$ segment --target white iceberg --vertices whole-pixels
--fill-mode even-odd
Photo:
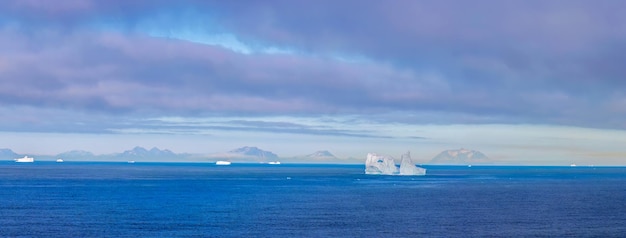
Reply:
[[[220,160],[221,161],[216,161],[216,163],[214,164],[219,165],[231,165],[231,162],[230,161],[226,161]]]
[[[410,176],[421,175],[425,175],[426,169],[416,166],[412,160],[408,151],[406,154],[402,155],[401,163],[399,169],[396,165],[393,158],[389,156],[378,155],[374,153],[368,153],[365,165],[365,174],[392,175],[405,175]]]
[[[23,156],[25,157],[21,158],[14,159],[15,162],[24,163],[30,163],[34,162],[34,158],[33,157]]]

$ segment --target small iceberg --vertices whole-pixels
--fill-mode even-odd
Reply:
[[[272,162],[268,162],[268,164],[275,165],[277,165],[282,164],[278,161],[270,161]]]
[[[61,163],[65,161],[64,160],[60,158],[56,160],[57,163]]]
[[[229,161],[216,161],[216,163],[214,164],[219,165],[231,165],[231,162]]]
[[[126,163],[132,164],[136,162],[132,160],[130,161],[129,161]]]
[[[33,157],[23,156],[25,157],[21,158],[14,159],[15,162],[22,163],[30,163],[34,162],[34,158]]]

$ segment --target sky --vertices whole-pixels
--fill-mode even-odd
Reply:
[[[319,150],[328,150],[340,158],[363,158],[370,151],[397,157],[409,150],[416,161],[426,162],[443,150],[463,148],[479,150],[500,164],[565,164],[626,165],[626,21],[626,1],[531,0],[519,1],[481,0],[419,1],[411,0],[279,1],[141,0],[129,1],[61,0],[0,0],[0,148],[10,148],[19,153],[54,154],[72,150],[86,150],[98,154],[124,151],[135,146],[157,147],[178,152],[206,154],[223,152],[244,146],[256,146],[283,156],[307,155]]]

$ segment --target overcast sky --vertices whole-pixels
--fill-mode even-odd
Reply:
[[[324,1],[174,1],[6,0],[0,3],[0,148],[10,148],[19,153],[52,154],[76,149],[102,153],[120,152],[138,145],[194,153],[217,153],[243,146],[256,146],[283,156],[307,155],[317,150],[328,150],[340,157],[364,158],[369,151],[397,156],[409,150],[417,161],[427,161],[445,149],[466,148],[475,149],[502,163],[541,164],[626,164],[626,18],[624,1],[532,1],[464,1],[370,1],[366,0]]]

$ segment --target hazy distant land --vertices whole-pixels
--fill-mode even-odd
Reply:
[[[322,150],[306,155],[291,157],[281,157],[270,151],[263,150],[257,147],[250,146],[246,146],[231,150],[227,152],[206,154],[177,153],[167,149],[160,149],[156,147],[149,149],[139,146],[133,148],[119,153],[101,154],[95,154],[91,152],[83,150],[74,150],[53,155],[22,154],[14,152],[10,149],[0,149],[0,160],[10,160],[27,155],[31,157],[35,157],[35,161],[54,161],[61,158],[65,161],[105,161],[118,162],[122,161],[151,162],[213,162],[219,160],[228,160],[234,162],[257,162],[261,163],[268,162],[277,161],[293,163],[359,163],[361,160],[351,159],[342,159],[335,156],[330,151]]]
[[[19,154],[9,149],[0,149],[0,160],[10,160],[27,155],[35,158],[36,161],[54,161],[61,158],[65,161],[102,161],[121,162],[125,161],[148,162],[214,162],[218,160],[227,160],[232,162],[253,163],[264,163],[278,161],[285,163],[338,163],[357,164],[365,162],[365,156],[362,158],[339,158],[329,151],[325,150],[321,150],[308,154],[300,156],[282,157],[275,153],[252,146],[246,146],[234,149],[226,152],[206,154],[176,153],[168,149],[160,149],[156,147],[149,149],[138,146],[133,148],[119,153],[101,154],[95,154],[91,152],[82,150],[74,150],[54,155]],[[492,164],[494,162],[481,152],[467,149],[457,149],[455,150],[446,150],[440,153],[433,158],[426,164],[443,165],[451,165]]]

